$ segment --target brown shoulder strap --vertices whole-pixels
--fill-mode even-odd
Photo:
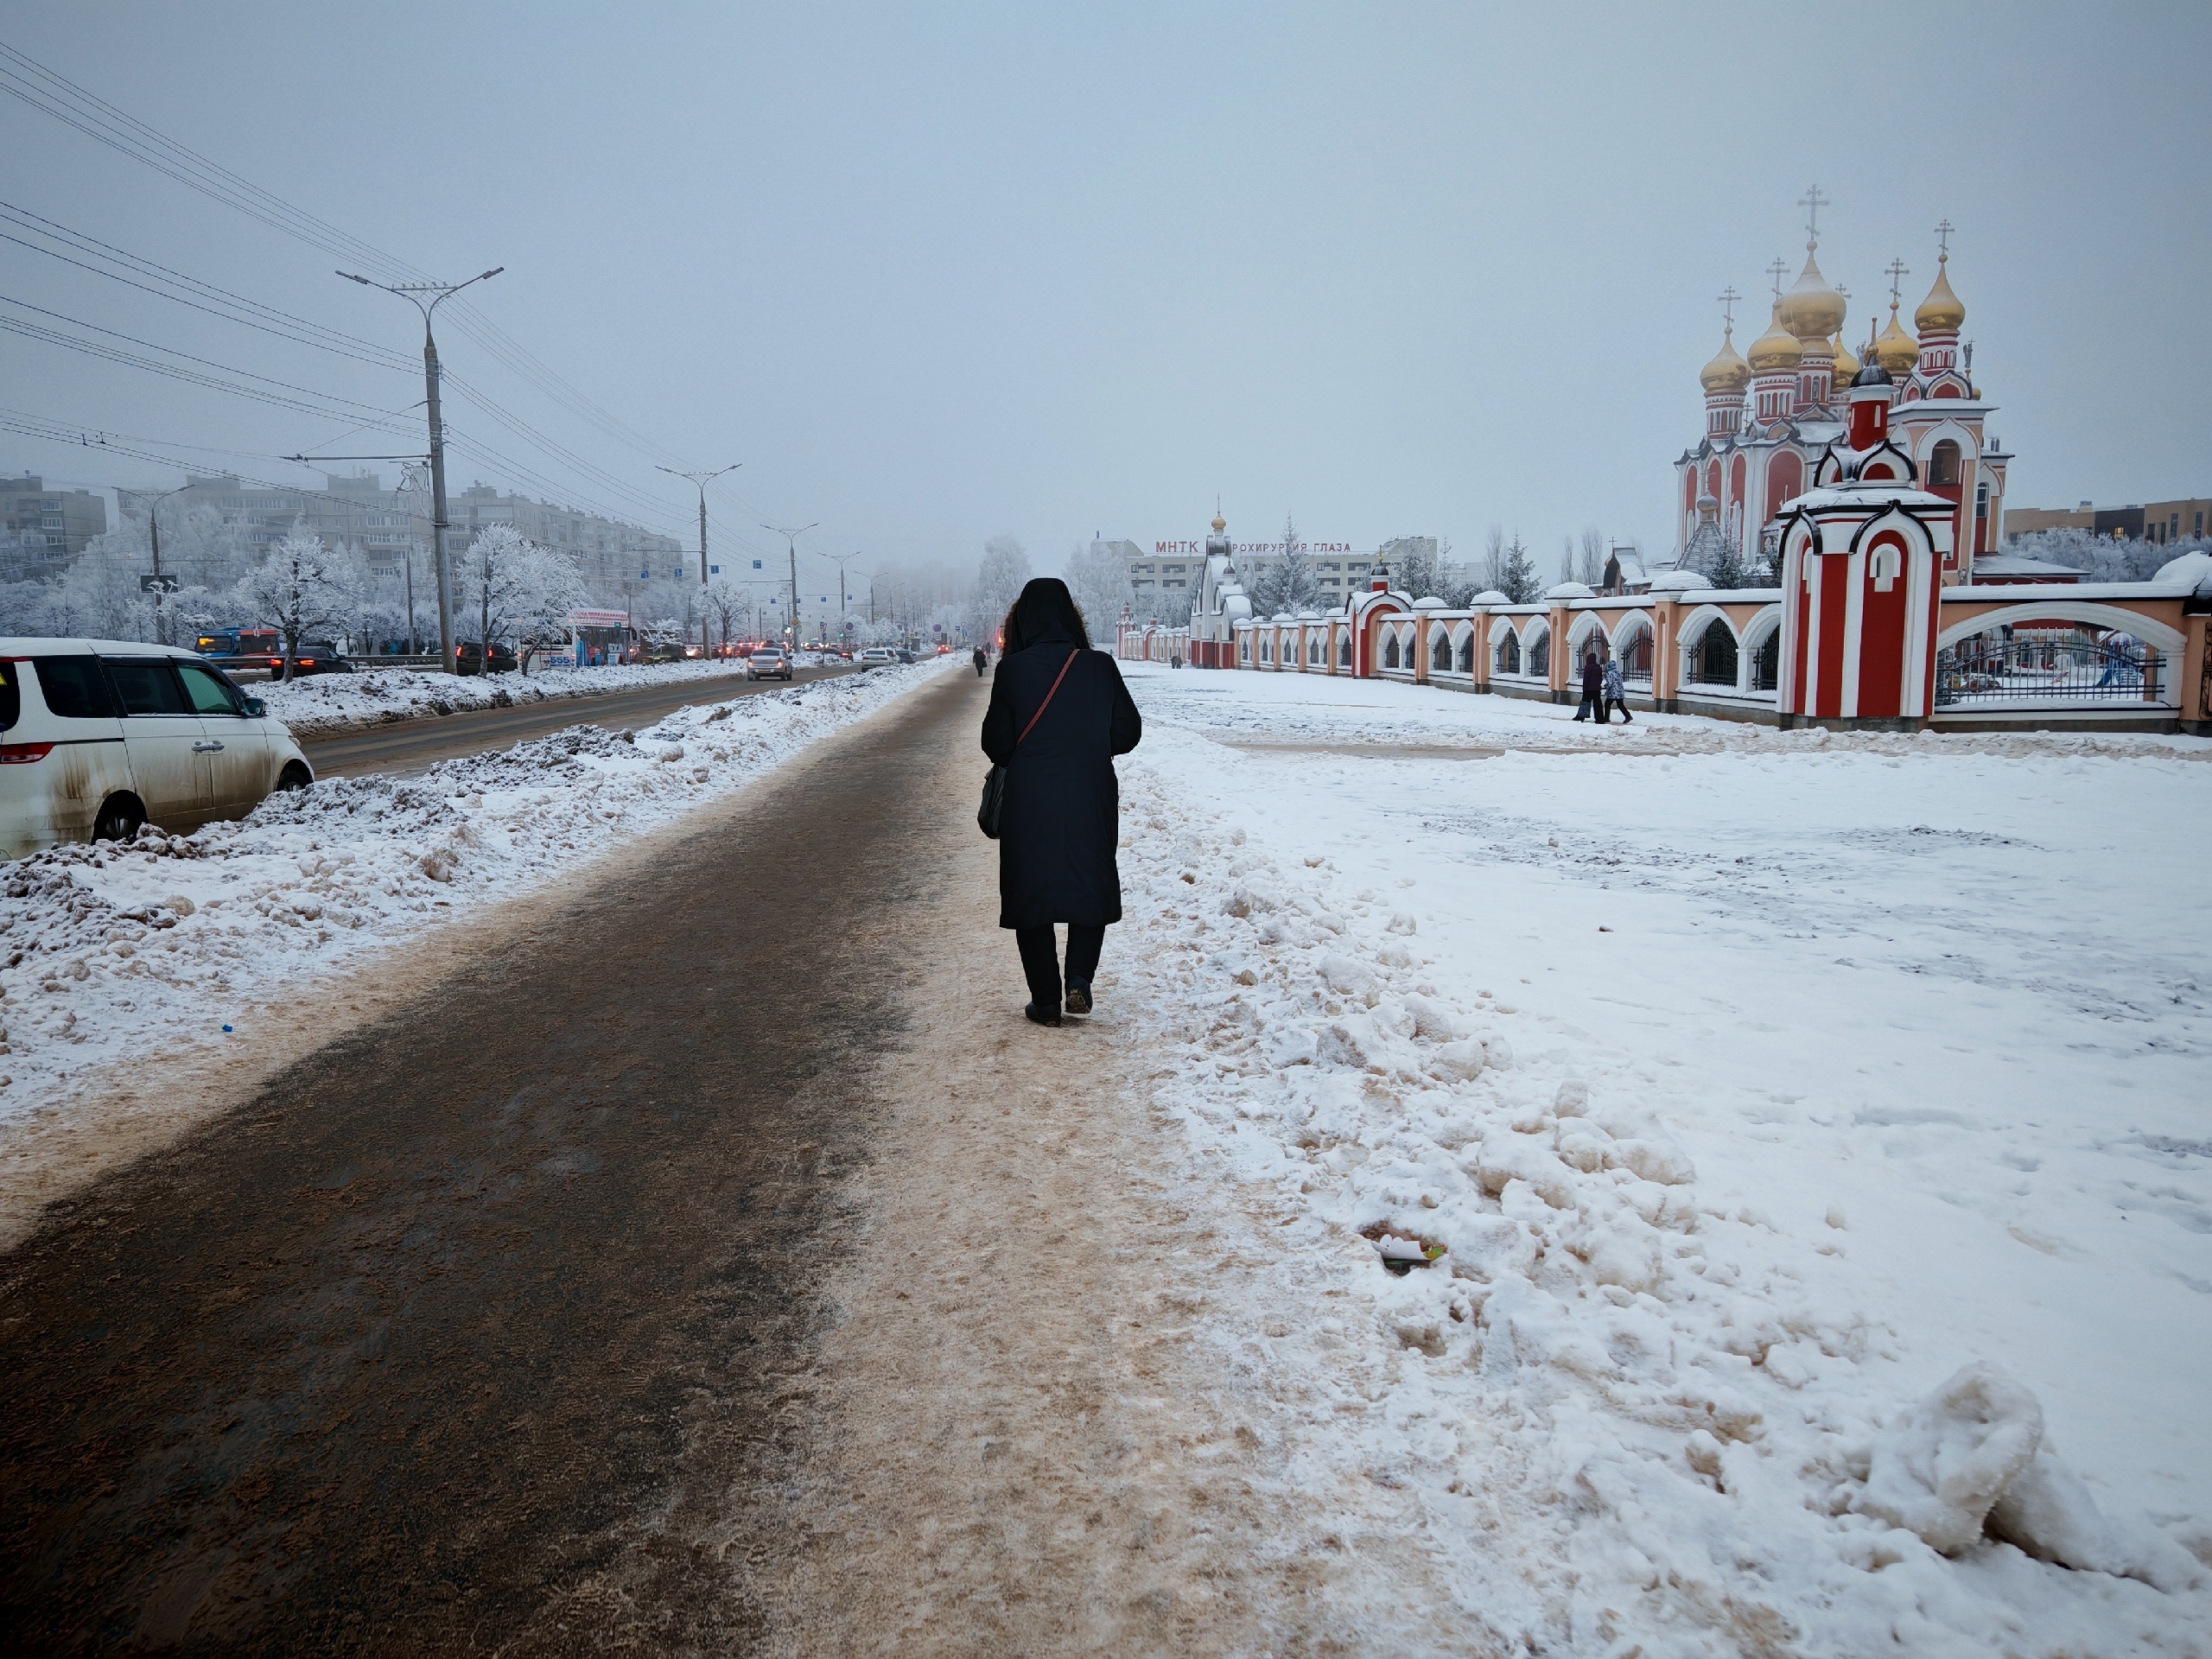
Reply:
[[[1023,729],[1017,740],[1017,746],[1027,738],[1049,705],[1078,652],[1071,650],[1044,700]]]

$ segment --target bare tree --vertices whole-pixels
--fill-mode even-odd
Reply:
[[[1594,525],[1585,528],[1580,538],[1580,563],[1579,579],[1595,588],[1602,580],[1606,555],[1605,537],[1599,528]]]

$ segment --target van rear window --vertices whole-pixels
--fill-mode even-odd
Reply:
[[[0,730],[12,729],[21,721],[19,666],[14,660],[0,660]]]
[[[60,718],[111,719],[116,712],[98,661],[88,655],[35,658],[34,665],[48,710]]]

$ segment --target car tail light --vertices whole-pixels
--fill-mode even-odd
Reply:
[[[53,742],[0,743],[0,764],[16,764],[32,763],[43,760],[55,746]]]

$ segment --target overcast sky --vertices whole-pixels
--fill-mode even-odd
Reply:
[[[1804,188],[1823,188],[1821,266],[1852,294],[1848,334],[1862,340],[1892,257],[1904,259],[1907,321],[1934,271],[1936,222],[1955,224],[1951,270],[2019,506],[2212,493],[2212,231],[2202,71],[2212,60],[2212,7],[1681,7],[966,6],[126,3],[12,0],[0,38],[192,149],[411,265],[454,276],[502,264],[482,313],[671,459],[745,467],[713,505],[717,535],[769,545],[751,519],[823,525],[801,544],[889,562],[963,558],[1008,530],[1048,569],[1094,531],[1149,541],[1197,534],[1219,496],[1234,532],[1353,541],[1429,532],[1472,552],[1492,522],[1521,531],[1545,558],[1586,524],[1669,547],[1671,463],[1702,424],[1695,372],[1719,344],[1721,288],[1749,293],[1738,345],[1762,331],[1770,260],[1802,261]],[[420,328],[404,302],[337,280],[333,258],[209,200],[10,99],[0,99],[0,199],[204,280],[411,353]],[[67,422],[264,457],[209,461],[308,481],[267,456],[388,448],[343,428],[0,334],[0,405]],[[286,344],[0,243],[0,295],[326,394],[397,410],[420,398],[419,378]],[[446,359],[518,417],[658,502],[658,527],[695,535],[688,490],[442,327]],[[177,479],[175,472],[0,432],[0,466],[91,486]],[[450,413],[586,505],[620,505],[613,489],[461,407]],[[459,461],[452,481],[523,482]]]

